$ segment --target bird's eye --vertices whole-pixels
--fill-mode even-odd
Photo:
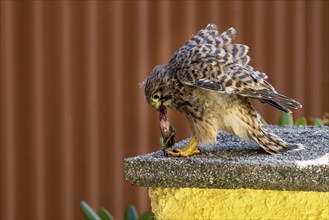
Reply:
[[[160,100],[161,96],[159,92],[157,93],[155,93],[152,97],[152,101],[156,102]]]

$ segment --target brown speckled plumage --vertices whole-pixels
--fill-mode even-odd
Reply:
[[[260,117],[250,103],[249,98],[256,99],[264,103],[269,104],[285,112],[291,112],[286,106],[294,108],[302,107],[297,101],[276,92],[274,88],[266,81],[267,75],[252,68],[249,64],[250,58],[247,54],[249,48],[245,45],[231,43],[236,33],[235,29],[231,28],[221,34],[218,33],[217,28],[214,24],[210,24],[204,29],[199,32],[174,53],[168,64],[155,66],[145,83],[145,95],[147,102],[157,108],[165,106],[184,113],[189,121],[193,133],[198,141],[199,147],[203,145],[216,142],[217,132],[221,130],[229,132],[242,138],[255,141],[266,151],[271,154],[299,147],[299,145],[289,145],[275,135],[268,132],[260,123]]]

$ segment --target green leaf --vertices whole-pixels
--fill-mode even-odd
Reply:
[[[319,118],[318,117],[314,119],[314,126],[323,126],[324,125],[323,121]]]
[[[293,118],[291,113],[281,112],[279,119],[279,120],[278,124],[281,125],[291,125],[289,126],[293,125]]]
[[[156,219],[154,213],[150,211],[147,211],[143,213],[139,216],[139,220],[154,220]]]
[[[98,213],[102,220],[114,220],[114,217],[104,208],[100,208]]]
[[[261,117],[260,122],[261,120],[262,125],[268,125],[268,124],[265,120],[265,119]]]
[[[294,125],[299,126],[306,126],[307,124],[307,119],[304,117],[300,117],[295,121]]]
[[[99,217],[94,211],[85,201],[81,201],[80,204],[81,208],[86,219],[91,220],[102,220]]]
[[[128,206],[125,211],[125,218],[123,219],[128,220],[138,220],[138,217],[136,209],[133,205],[128,205]]]

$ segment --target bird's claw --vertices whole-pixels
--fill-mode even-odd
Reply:
[[[177,148],[175,148],[172,150],[165,150],[165,152],[168,156],[169,155],[177,157],[185,157],[193,155],[200,153],[199,148],[198,150],[197,145],[198,143],[196,138],[195,135],[185,147],[181,149]]]
[[[185,157],[193,155],[200,153],[201,152],[197,149],[194,149],[190,151],[185,151],[181,149],[177,148],[172,149],[174,150],[165,150],[165,152],[168,156],[169,155],[177,157]]]

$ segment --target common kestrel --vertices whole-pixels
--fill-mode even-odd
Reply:
[[[220,35],[215,24],[209,24],[206,28],[200,31],[173,54],[168,64],[157,65],[145,81],[145,95],[147,102],[159,111],[167,107],[185,114],[190,124],[193,135],[189,143],[182,149],[167,150],[166,153],[173,156],[187,156],[199,153],[199,149],[206,145],[216,143],[218,130],[226,131],[244,139],[251,140],[259,144],[266,152],[273,154],[303,147],[299,144],[289,144],[262,126],[259,115],[250,103],[249,99],[255,99],[286,112],[291,112],[285,105],[297,109],[303,106],[292,98],[280,94],[266,81],[267,74],[254,70],[249,64],[250,58],[247,54],[249,47],[242,44],[231,43],[236,33],[236,29],[230,28]]]

